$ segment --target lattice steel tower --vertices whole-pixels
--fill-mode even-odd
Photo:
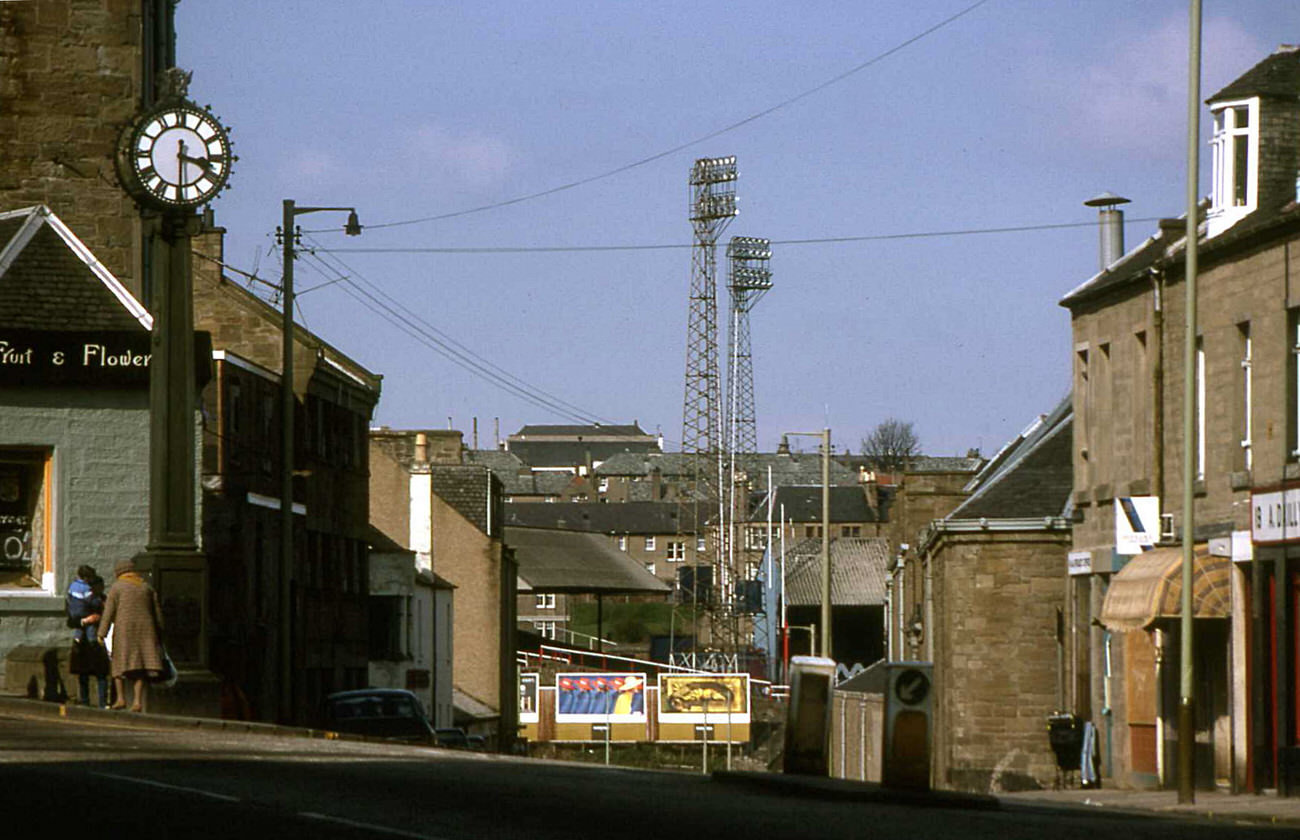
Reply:
[[[696,456],[694,471],[696,498],[719,498],[722,465],[721,382],[719,373],[717,327],[716,241],[737,211],[735,189],[737,174],[735,157],[697,159],[690,171],[691,204],[690,215],[695,237],[692,253],[692,273],[689,303],[682,444],[682,453]]]
[[[730,296],[729,352],[727,376],[728,396],[726,413],[727,449],[732,455],[733,473],[738,458],[757,452],[756,416],[751,348],[750,311],[772,286],[769,264],[771,256],[770,240],[750,237],[732,237],[726,253],[729,261],[728,284]]]

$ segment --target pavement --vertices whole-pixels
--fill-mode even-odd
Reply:
[[[837,801],[869,802],[944,809],[1056,811],[1117,817],[1163,817],[1232,824],[1271,825],[1292,830],[1300,827],[1300,797],[1282,798],[1271,792],[1263,794],[1232,794],[1222,791],[1196,791],[1194,804],[1179,804],[1176,791],[1143,791],[1105,788],[1028,791],[992,795],[941,790],[919,791],[891,788],[875,783],[823,777],[789,775],[757,771],[716,771],[711,776],[718,784],[756,788],[786,795]],[[218,719],[104,710],[79,705],[58,703],[0,694],[0,716],[62,718],[125,727],[220,731],[276,736],[365,741],[374,739],[305,728]]]

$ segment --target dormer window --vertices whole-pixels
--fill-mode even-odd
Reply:
[[[1213,126],[1212,149],[1213,153],[1212,190],[1208,234],[1213,236],[1227,229],[1256,208],[1258,194],[1259,98],[1217,103],[1212,106]]]

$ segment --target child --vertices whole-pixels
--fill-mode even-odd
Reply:
[[[78,569],[78,579],[70,586],[67,598],[69,623],[77,622],[69,664],[69,670],[78,676],[80,702],[84,705],[90,705],[89,686],[89,676],[97,676],[98,688],[98,707],[103,708],[108,705],[107,675],[109,670],[107,653],[97,637],[98,624],[105,604],[104,582],[91,566],[83,566]]]

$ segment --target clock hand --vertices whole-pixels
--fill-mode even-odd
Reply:
[[[188,162],[197,165],[210,175],[216,175],[215,171],[212,167],[210,161],[206,159],[196,158],[183,154],[178,157],[184,162]]]

